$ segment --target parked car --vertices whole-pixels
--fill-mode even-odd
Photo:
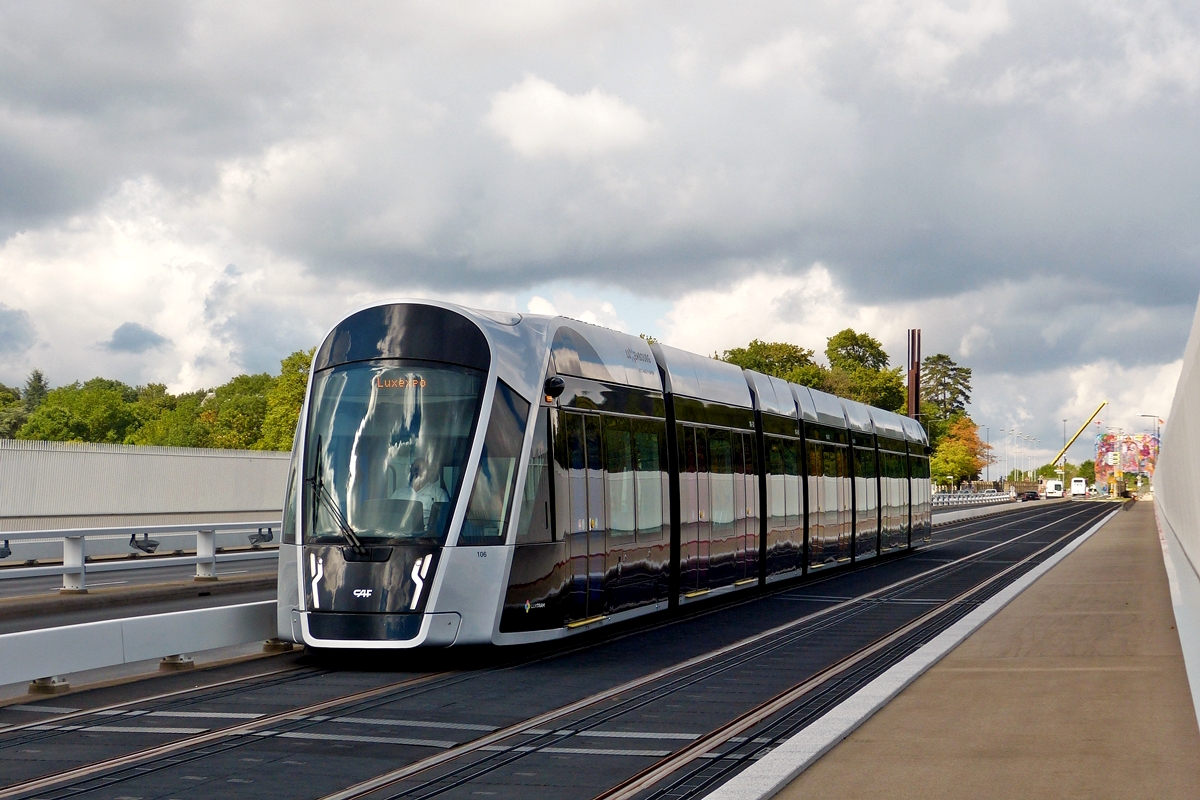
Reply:
[[[1019,494],[1019,500],[1022,502],[1032,500],[1040,500],[1040,496],[1038,492],[1030,490],[1032,491],[1026,491]]]

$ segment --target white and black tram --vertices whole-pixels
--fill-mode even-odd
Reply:
[[[567,318],[479,311],[429,300],[372,305],[338,322],[317,350],[293,451],[279,559],[279,636],[314,648],[396,648],[541,641],[706,598],[869,559],[928,540],[931,532],[928,440],[921,426],[911,419],[694,354]]]

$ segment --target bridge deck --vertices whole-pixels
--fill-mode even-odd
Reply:
[[[1171,606],[1168,584],[1151,503],[1139,503],[1119,515],[916,682],[778,794],[778,798],[868,797],[913,798],[950,797],[1002,798],[1045,797],[1200,797],[1200,739]]]

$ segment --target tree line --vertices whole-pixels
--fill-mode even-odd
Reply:
[[[279,374],[240,374],[219,387],[172,395],[163,384],[152,383],[136,386],[100,377],[51,389],[41,370],[33,370],[22,387],[0,386],[0,438],[231,449],[290,450],[305,392],[313,350],[295,352],[282,360]]]

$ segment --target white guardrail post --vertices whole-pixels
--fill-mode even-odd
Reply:
[[[211,530],[199,530],[197,534],[197,559],[195,581],[217,581],[216,569],[215,532]]]
[[[66,594],[82,594],[87,592],[86,585],[86,577],[85,538],[81,536],[66,536],[63,541],[63,585],[60,592]]]

